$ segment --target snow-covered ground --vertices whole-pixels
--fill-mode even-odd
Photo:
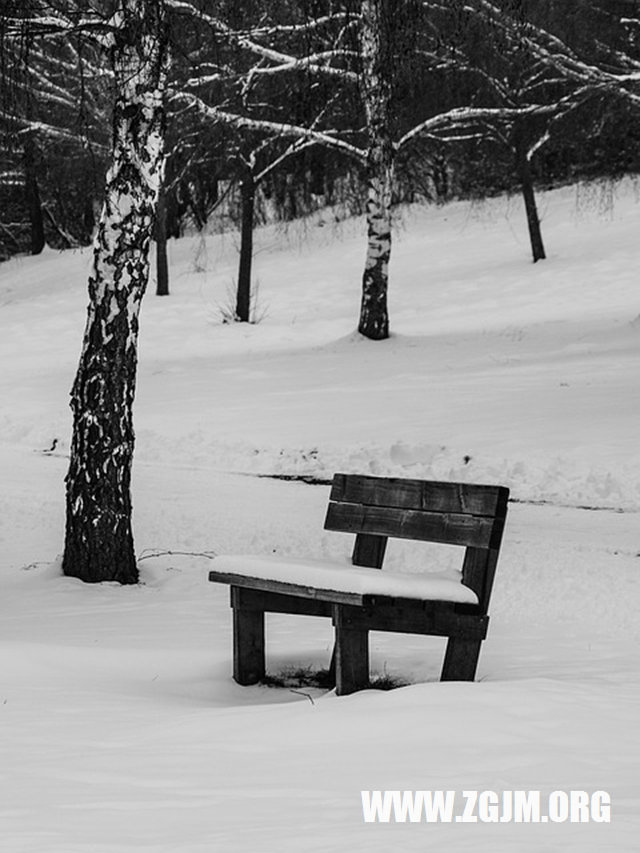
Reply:
[[[17,259],[0,266],[0,725],[0,839],[10,853],[265,851],[505,850],[636,851],[639,828],[640,595],[640,306],[638,294],[640,208],[631,182],[617,187],[614,207],[571,187],[541,197],[549,260],[532,266],[518,200],[403,210],[395,240],[390,301],[393,336],[388,342],[370,343],[354,335],[364,249],[362,223],[322,221],[259,233],[256,257],[261,322],[251,326],[221,324],[235,265],[234,235],[171,243],[172,297],[160,299],[149,293],[143,304],[134,480],[135,530],[143,583],[135,588],[89,587],[59,575],[70,420],[67,403],[85,320],[87,251]],[[329,488],[262,478],[257,474],[302,474],[327,479],[335,470],[504,483],[513,495],[477,683],[438,684],[443,640],[373,634],[372,667],[410,685],[390,692],[368,691],[342,698],[311,688],[238,687],[230,678],[231,639],[227,589],[206,582],[211,551],[347,558],[350,537],[321,531]],[[360,790],[607,790],[613,799],[611,824],[364,824]],[[273,615],[268,622],[268,669],[326,665],[332,642],[326,621]],[[420,553],[414,545],[392,543],[389,568],[415,567]],[[439,568],[459,557],[443,547],[430,555]]]

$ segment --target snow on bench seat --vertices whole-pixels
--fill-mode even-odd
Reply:
[[[368,596],[380,596],[427,601],[443,601],[468,604],[478,604],[477,594],[460,582],[461,574],[455,571],[415,574],[391,572],[320,560],[254,555],[219,555],[214,560],[210,580],[306,597],[362,606]]]

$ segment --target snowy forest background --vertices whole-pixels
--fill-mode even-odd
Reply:
[[[0,4],[0,364],[0,714],[5,788],[0,816],[4,847],[24,853],[157,851],[425,850],[633,850],[637,849],[640,670],[638,577],[640,488],[638,353],[640,5],[636,0],[261,2],[6,0]],[[278,685],[241,688],[231,680],[231,619],[227,591],[205,580],[215,554],[249,552],[349,560],[351,537],[322,531],[329,479],[335,471],[505,484],[512,498],[476,683],[438,683],[443,647],[439,638],[373,634],[373,676],[398,688],[337,698],[307,677],[328,665],[332,627],[323,620],[275,615],[268,623],[268,671]],[[361,789],[607,790],[612,798],[612,824],[363,825]],[[388,570],[456,567],[457,552],[391,543]]]
[[[216,222],[217,229],[251,221],[247,208],[253,206],[253,222],[288,221],[330,204],[345,214],[364,213],[371,170],[393,170],[390,204],[419,201],[442,203],[455,198],[481,198],[505,191],[521,191],[527,200],[534,260],[544,254],[535,223],[533,184],[545,187],[582,178],[617,177],[638,170],[638,5],[636,0],[460,2],[278,2],[214,3],[173,1],[140,6],[139,19],[163,7],[157,38],[166,41],[170,64],[164,97],[167,119],[158,241]],[[109,40],[126,21],[116,17],[121,3],[5,2],[1,18],[3,87],[0,251],[5,258],[21,251],[40,252],[45,244],[63,249],[90,243],[104,197],[104,177],[110,157],[113,108],[117,82],[109,58]]]

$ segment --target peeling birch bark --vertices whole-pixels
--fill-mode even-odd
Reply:
[[[389,323],[387,301],[389,263],[391,250],[391,197],[393,173],[392,155],[382,150],[370,150],[367,167],[368,175],[367,220],[368,242],[362,288],[362,297],[359,326],[358,330],[363,335],[374,340],[386,339],[389,335]]]
[[[164,135],[163,93],[168,65],[167,36],[164,3],[151,0],[122,0],[109,46],[116,84],[116,100],[114,105],[112,162],[106,178],[105,200],[93,248],[93,265],[88,284],[89,296],[88,315],[79,365],[71,395],[73,426],[70,465],[66,480],[66,528],[63,572],[89,582],[114,581],[134,584],[138,579],[131,523],[130,477],[134,444],[132,409],[135,394],[139,308],[149,277],[149,250],[162,167]]]
[[[367,214],[368,246],[362,283],[362,298],[358,331],[364,336],[376,341],[389,337],[389,322],[387,304],[388,276],[391,247],[391,199],[395,152],[391,132],[391,91],[390,78],[392,60],[389,42],[390,29],[393,25],[389,0],[362,0],[362,39],[363,79],[362,86],[369,140],[367,156],[367,181],[368,185]]]

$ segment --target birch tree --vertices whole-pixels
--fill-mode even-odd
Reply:
[[[163,98],[168,66],[168,34],[164,4],[155,0],[121,0],[108,31],[103,34],[113,70],[115,85],[112,159],[106,180],[104,205],[94,244],[93,264],[89,280],[89,308],[79,365],[72,391],[73,433],[66,493],[67,518],[63,564],[64,573],[89,581],[137,582],[138,575],[132,535],[130,481],[134,442],[132,411],[136,383],[138,316],[149,273],[149,247],[163,161],[164,119]]]
[[[118,0],[110,5],[110,18],[99,15],[82,3],[31,4],[11,24],[16,33],[35,39],[65,38],[78,32],[100,44],[111,67],[114,89],[111,162],[106,178],[103,209],[94,242],[92,266],[88,284],[89,305],[79,364],[71,395],[73,423],[69,470],[66,479],[66,523],[63,572],[89,582],[112,581],[135,583],[138,578],[131,524],[130,478],[134,441],[132,409],[136,385],[138,316],[149,273],[149,248],[163,160],[164,122],[163,98],[168,68],[168,35],[166,11],[163,0]]]
[[[391,205],[395,149],[391,128],[393,56],[390,39],[394,24],[393,13],[399,11],[391,0],[363,0],[361,10],[362,96],[365,108],[368,143],[366,155],[367,203],[367,250],[362,285],[362,296],[358,330],[364,336],[375,341],[389,337],[389,320],[387,302],[388,279],[391,248]]]

